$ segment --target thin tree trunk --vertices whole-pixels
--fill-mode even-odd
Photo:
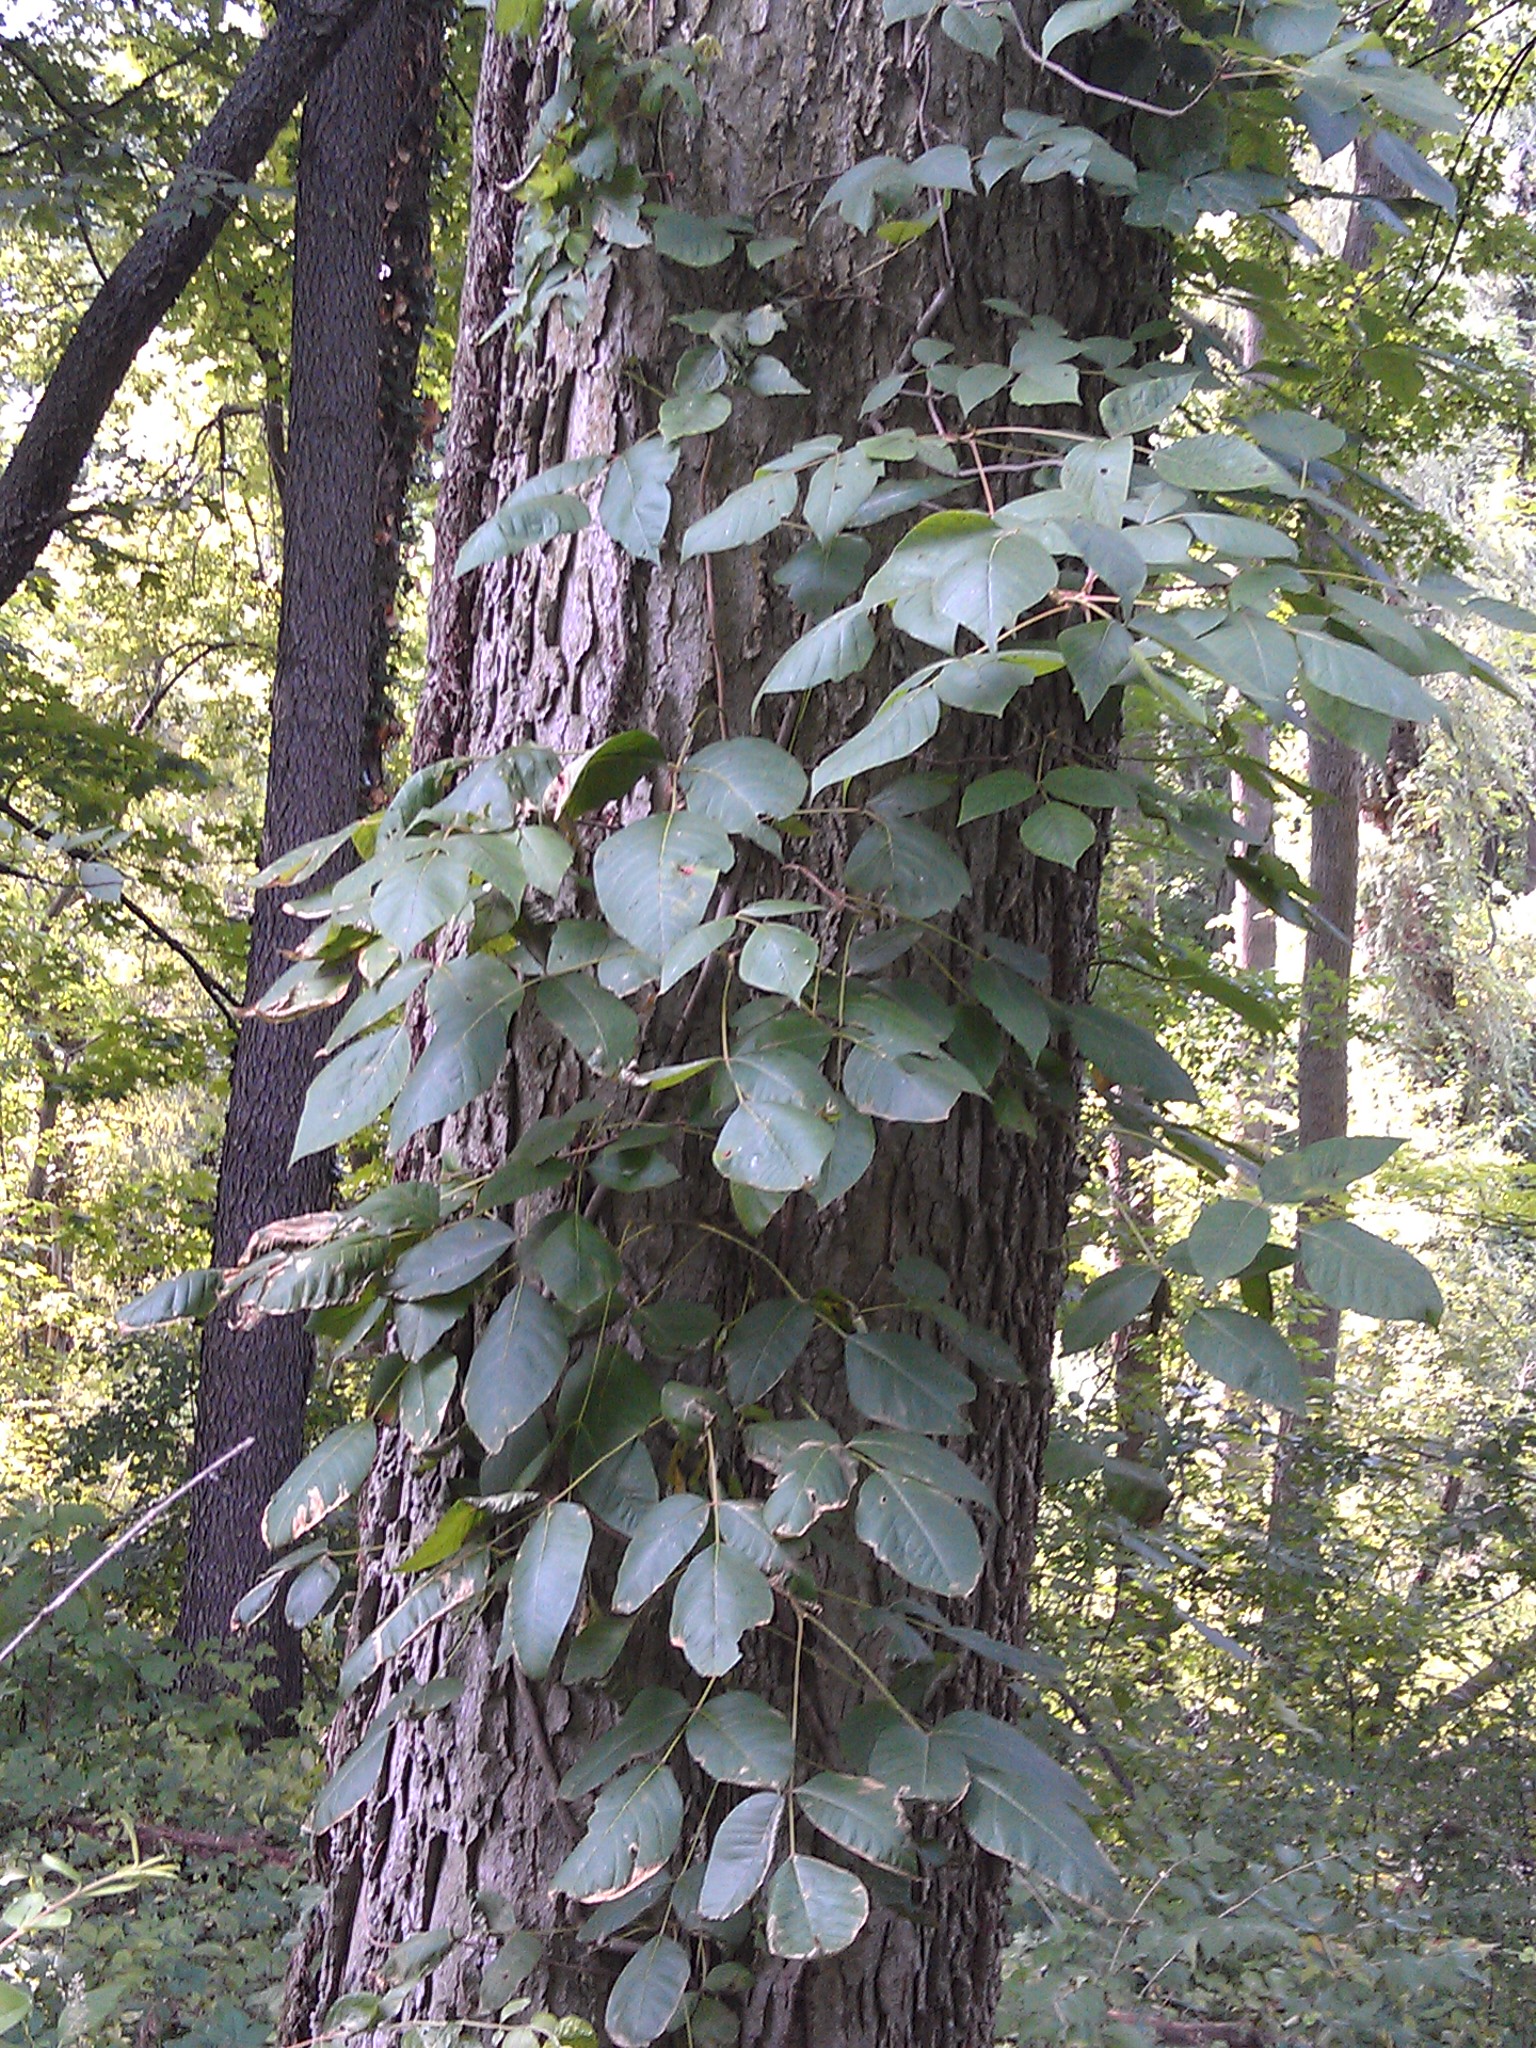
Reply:
[[[399,532],[411,450],[415,364],[430,298],[424,243],[444,22],[439,0],[384,0],[313,88],[301,130],[295,234],[289,460],[284,505],[284,573],[262,846],[265,860],[358,817],[377,767],[370,744],[387,672],[389,618],[399,571]],[[179,1634],[188,1646],[229,1634],[231,1609],[266,1562],[258,1521],[266,1499],[298,1461],[313,1351],[299,1316],[238,1331],[220,1314],[205,1327],[192,1458],[198,1470],[249,1433],[255,1450],[193,1496]],[[329,1154],[288,1164],[305,1092],[333,1018],[327,1013],[280,1026],[249,1015],[237,1034],[214,1226],[214,1260],[233,1265],[252,1232],[277,1218],[325,1207],[334,1181]],[[252,1003],[274,980],[293,932],[279,891],[259,891],[254,912],[245,1000]],[[291,1715],[302,1690],[299,1643],[280,1619],[269,1630],[273,1684],[256,1702],[268,1727]]]
[[[671,321],[691,280],[651,255],[626,256],[592,286],[591,312],[575,333],[555,322],[528,355],[484,327],[501,307],[526,117],[554,84],[550,39],[536,62],[491,37],[476,119],[474,205],[417,758],[490,753],[524,736],[574,753],[617,729],[648,728],[675,755],[695,736],[749,732],[754,686],[793,628],[754,551],[719,557],[707,584],[701,565],[637,567],[598,530],[454,582],[456,544],[511,485],[552,464],[640,437],[679,349]],[[493,1666],[494,1628],[481,1620],[452,1644],[432,1636],[389,1666],[388,1689],[451,1671],[464,1685],[457,1703],[426,1720],[396,1722],[377,1787],[320,1845],[325,1894],[296,1955],[281,2037],[308,2039],[337,1995],[372,1984],[392,1944],[427,1926],[465,1936],[406,2001],[405,2019],[470,2014],[490,1947],[475,1900],[494,1891],[520,1925],[550,1931],[549,1960],[533,1989],[560,2010],[599,2011],[609,1959],[575,1943],[547,1889],[573,1823],[550,1778],[608,1710],[590,1688],[528,1687]],[[763,1243],[792,1281],[862,1297],[893,1259],[919,1251],[947,1268],[958,1305],[1012,1343],[1026,1384],[983,1390],[972,1413],[977,1458],[995,1488],[1002,1516],[973,1612],[978,1627],[1012,1639],[1023,1629],[1067,1206],[1076,1176],[1076,1115],[1052,1108],[1032,1141],[967,1105],[935,1130],[883,1138],[872,1172],[840,1205],[816,1215],[797,1197]],[[1082,333],[1131,330],[1162,299],[1162,260],[1154,244],[1122,229],[1117,209],[1065,181],[951,211],[946,238],[928,239],[873,292],[861,274],[868,248],[820,234],[802,263],[811,314],[781,345],[814,396],[777,413],[741,400],[704,473],[689,459],[675,481],[679,527],[790,438],[854,425],[862,391],[894,361],[927,308],[936,333],[986,354],[1000,336],[983,298],[1008,295]],[[702,123],[671,116],[663,138],[671,203],[706,216],[757,211],[761,171],[785,198],[764,231],[810,214],[802,196],[879,147],[915,148],[1038,96],[1036,79],[999,73],[883,25],[878,4],[826,12],[768,0],[739,12],[692,0],[667,19],[672,37],[718,36]],[[916,1919],[879,1908],[852,1951],[819,1968],[766,1964],[738,2007],[745,2048],[990,2044],[1006,1885],[1004,1870],[955,1831],[944,1867],[920,1881]],[[1093,950],[1100,844],[1074,871],[1029,860],[1006,831],[967,840],[975,886],[969,916],[1045,953],[1057,997],[1081,998]],[[361,1508],[365,1571],[352,1629],[368,1631],[402,1596],[393,1567],[438,1515],[456,1460],[422,1470],[390,1432]],[[732,1314],[752,1296],[753,1262],[686,1225],[708,1194],[697,1180],[661,1197],[625,1247],[638,1287],[660,1284],[686,1251],[685,1292]],[[444,1141],[460,1164],[482,1172],[527,1122],[567,1102],[581,1084],[567,1053],[520,1023],[506,1100],[460,1118]],[[1112,720],[1090,730],[1070,689],[1047,678],[986,741],[1003,760],[1111,759]],[[856,1691],[835,1663],[809,1672],[800,1695],[802,1730],[831,1757]],[[823,744],[860,721],[900,669],[840,688],[809,713]],[[972,1666],[949,1681],[954,1702],[1007,1707],[1000,1675]],[[753,1652],[750,1683],[788,1696],[788,1651],[774,1644]],[[626,1656],[623,1687],[656,1676],[654,1648]],[[369,1693],[335,1734],[339,1755],[380,1700]],[[806,1389],[839,1413],[830,1375]]]
[[[0,605],[12,596],[56,530],[101,422],[136,356],[199,268],[273,142],[316,76],[378,0],[284,0],[274,25],[177,173],[158,209],[96,297],[76,328],[0,479]]]

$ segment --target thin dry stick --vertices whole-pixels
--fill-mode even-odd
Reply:
[[[109,1563],[127,1549],[150,1527],[199,1486],[254,1445],[254,1436],[247,1436],[139,1516],[119,1538],[88,1566],[78,1574],[0,1649],[0,1665],[8,1660],[23,1643]]]

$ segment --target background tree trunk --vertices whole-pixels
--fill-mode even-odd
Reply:
[[[525,736],[573,752],[620,728],[649,728],[674,755],[720,731],[747,732],[755,684],[794,629],[760,550],[654,570],[633,564],[598,529],[455,583],[456,546],[512,485],[555,462],[638,439],[679,348],[671,318],[691,302],[756,304],[763,287],[750,273],[685,273],[648,254],[625,258],[593,286],[590,314],[575,334],[554,323],[528,354],[483,325],[500,306],[515,218],[508,168],[518,166],[528,118],[554,83],[552,46],[534,63],[494,35],[488,45],[476,121],[474,204],[417,758],[491,753]],[[282,2038],[305,2039],[336,1995],[370,1983],[391,1944],[422,1928],[483,1935],[476,1897],[499,1893],[520,1925],[551,1930],[550,1965],[535,1989],[557,2009],[600,2012],[606,1959],[577,1946],[546,1888],[574,1822],[552,1798],[552,1771],[606,1710],[590,1691],[528,1686],[492,1663],[496,1631],[479,1621],[454,1645],[427,1639],[389,1666],[388,1689],[451,1670],[465,1689],[445,1713],[396,1724],[377,1788],[320,1846],[325,1895],[296,1956]],[[973,1617],[979,1627],[1012,1638],[1023,1628],[1067,1205],[1076,1179],[1076,1114],[1065,1092],[1031,1141],[967,1104],[935,1131],[883,1137],[871,1173],[840,1205],[818,1215],[796,1197],[763,1242],[793,1279],[860,1298],[886,1265],[908,1252],[935,1258],[953,1277],[952,1299],[1014,1345],[1026,1384],[984,1387],[972,1410],[976,1454],[1002,1510]],[[945,229],[870,283],[867,246],[824,221],[799,264],[805,316],[779,346],[814,396],[772,406],[743,397],[704,465],[685,447],[674,532],[792,438],[833,428],[852,435],[863,390],[898,358],[926,309],[935,331],[985,355],[1007,344],[982,299],[996,293],[1060,318],[1073,333],[1129,332],[1163,301],[1159,246],[1120,227],[1119,209],[1063,180],[955,206]],[[670,118],[662,140],[672,203],[701,214],[752,213],[763,232],[806,221],[824,181],[873,151],[992,131],[1003,106],[1042,101],[1036,81],[884,29],[877,0],[832,12],[763,0],[743,11],[691,0],[667,22],[671,37],[718,36],[700,124]],[[819,1968],[767,1963],[741,2005],[746,2048],[990,2043],[1007,1873],[956,1832],[944,1870],[920,1884],[915,1920],[879,1908],[852,1951]],[[1082,998],[1093,952],[1100,843],[1076,871],[1030,862],[1006,826],[967,837],[975,890],[967,918],[1043,951],[1057,997]],[[367,1632],[401,1596],[392,1569],[440,1511],[453,1460],[422,1472],[390,1432],[361,1510],[366,1572],[352,1627]],[[462,1118],[443,1139],[457,1161],[483,1172],[522,1126],[580,1090],[569,1055],[520,1023],[506,1101]],[[1112,717],[1091,733],[1069,686],[1047,678],[1000,731],[949,740],[954,753],[990,745],[1035,767],[1113,755]],[[661,1196],[633,1267],[643,1288],[687,1254],[683,1291],[732,1315],[751,1297],[752,1264],[732,1248],[700,1249]],[[471,2014],[489,1939],[459,1944],[407,2002],[406,2017]],[[907,664],[833,693],[808,714],[824,744],[860,721]],[[855,1694],[835,1669],[802,1692],[802,1727],[828,1750]],[[1001,1674],[969,1670],[952,1698],[1007,1709]],[[747,1683],[785,1690],[785,1652],[765,1645],[748,1660]],[[631,1642],[620,1685],[655,1677],[654,1653]],[[334,1738],[340,1755],[383,1695],[360,1700]],[[760,181],[785,197],[765,220]]]
[[[301,132],[295,226],[289,458],[284,505],[284,572],[262,844],[264,862],[356,819],[378,771],[374,741],[384,695],[404,496],[416,437],[413,399],[416,361],[430,301],[427,188],[435,150],[443,24],[439,0],[385,0],[332,62],[309,96]],[[267,1561],[258,1523],[267,1498],[298,1461],[313,1350],[300,1316],[271,1320],[241,1332],[218,1314],[204,1328],[193,1453],[194,1470],[249,1433],[256,1448],[193,1495],[179,1634],[189,1646],[228,1635],[231,1609]],[[214,1262],[233,1265],[252,1232],[277,1218],[326,1208],[335,1176],[330,1154],[288,1164],[305,1093],[334,1016],[328,1012],[279,1026],[252,1015],[238,1029],[215,1215]],[[260,891],[254,909],[245,1001],[253,1002],[274,980],[294,931],[279,890]],[[270,1727],[292,1713],[302,1691],[298,1637],[278,1618],[267,1632],[273,1682],[256,1704]]]

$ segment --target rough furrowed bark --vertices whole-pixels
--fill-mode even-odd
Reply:
[[[101,421],[134,359],[198,269],[290,114],[336,50],[373,9],[378,0],[286,0],[277,20],[179,171],[161,204],[78,325],[0,479],[0,605],[12,597],[58,526]]]
[[[311,92],[301,135],[295,246],[290,462],[285,501],[283,605],[273,691],[263,859],[344,827],[365,807],[369,735],[387,661],[387,619],[399,573],[399,537],[413,431],[410,397],[429,298],[421,253],[404,248],[381,282],[381,254],[425,232],[425,182],[433,154],[444,14],[437,0],[384,0]],[[188,1646],[229,1635],[232,1608],[268,1562],[259,1527],[262,1506],[299,1460],[313,1346],[297,1316],[238,1331],[222,1313],[205,1326],[194,1438],[194,1470],[249,1433],[256,1448],[193,1498],[179,1636]],[[326,1011],[283,1025],[248,1015],[238,1033],[214,1224],[214,1259],[233,1266],[253,1232],[281,1217],[325,1209],[335,1179],[329,1154],[288,1164],[305,1093],[334,1016]],[[259,891],[254,909],[245,1001],[252,1004],[274,981],[295,933],[279,890]],[[299,1703],[302,1676],[297,1635],[278,1619],[267,1628],[272,1685],[256,1699],[264,1723],[277,1726]]]
[[[454,582],[456,544],[517,482],[568,457],[625,445],[653,427],[655,398],[680,350],[671,318],[691,304],[753,306],[765,293],[751,273],[686,273],[647,252],[626,257],[594,284],[589,316],[574,334],[555,325],[526,353],[480,325],[515,232],[514,200],[492,162],[507,161],[552,78],[493,38],[482,83],[465,318],[456,373],[419,759],[487,754],[523,737],[572,753],[619,729],[648,728],[674,756],[719,735],[748,733],[755,685],[795,629],[769,578],[777,558],[761,548],[658,569],[634,564],[597,530]],[[477,1899],[499,1893],[521,1925],[551,1930],[548,1966],[533,1988],[556,2009],[600,2015],[609,1957],[582,1947],[546,1886],[579,1828],[552,1783],[611,1707],[587,1689],[527,1685],[494,1661],[496,1615],[430,1637],[389,1667],[388,1690],[450,1672],[464,1684],[458,1703],[422,1720],[397,1722],[375,1791],[319,1845],[325,1893],[291,1977],[284,2039],[305,2039],[339,1993],[374,1985],[390,1945],[427,1927],[467,1936],[411,1995],[404,2017],[473,2017],[486,1955]],[[958,1306],[1013,1345],[1025,1384],[984,1387],[972,1409],[971,1455],[995,1488],[1001,1517],[967,1622],[1006,1639],[1023,1631],[1067,1205],[1076,1175],[1076,1110],[1065,1084],[1030,1138],[967,1103],[934,1130],[882,1138],[866,1180],[825,1213],[794,1198],[760,1243],[797,1285],[861,1298],[899,1256],[919,1252],[946,1267]],[[1116,208],[1065,181],[955,206],[941,235],[869,277],[870,246],[823,220],[797,262],[802,314],[779,348],[813,396],[790,402],[743,399],[704,463],[684,452],[673,532],[748,477],[756,463],[802,434],[855,431],[863,391],[898,359],[917,323],[983,355],[1002,339],[984,297],[1010,297],[1080,333],[1129,332],[1158,309],[1163,279],[1156,247],[1119,227]],[[807,221],[825,181],[869,154],[992,132],[1003,105],[1042,104],[1037,82],[885,30],[875,0],[836,12],[758,0],[743,13],[699,4],[669,10],[667,37],[718,36],[721,51],[701,81],[707,113],[696,127],[669,116],[659,148],[672,203],[700,214],[753,213],[763,232]],[[915,1886],[915,1916],[881,1908],[848,1954],[818,1966],[763,1962],[739,2012],[746,2048],[989,2043],[1007,1872],[954,1829],[945,1866]],[[966,839],[975,890],[964,919],[1042,950],[1057,998],[1082,999],[1093,954],[1100,843],[1076,870],[1031,862],[1005,828],[987,824]],[[693,1227],[710,1196],[707,1168],[656,1199],[624,1246],[636,1292],[676,1271],[675,1291],[735,1314],[757,1285],[753,1257]],[[440,1511],[452,1466],[422,1472],[389,1434],[361,1511],[365,1571],[354,1641],[400,1599],[394,1567]],[[937,758],[1053,763],[1111,758],[1113,717],[1090,729],[1069,687],[1047,678],[996,728],[941,734]],[[520,1025],[505,1098],[445,1131],[444,1156],[483,1172],[528,1121],[566,1103],[581,1085],[569,1055]],[[812,1633],[800,1724],[836,1764],[835,1734],[859,1690],[849,1661]],[[855,728],[909,662],[821,695],[819,743]],[[749,1653],[746,1682],[787,1694],[795,1646],[772,1630]],[[948,1681],[947,1703],[1008,1708],[1001,1674],[967,1665]],[[664,1646],[636,1634],[622,1663],[624,1690],[659,1676]],[[676,1057],[677,1006],[661,1004],[648,1029],[646,1061]],[[384,1695],[348,1710],[335,1741],[341,1755]],[[831,1374],[796,1387],[837,1414]]]

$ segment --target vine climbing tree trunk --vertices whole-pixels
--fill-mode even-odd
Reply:
[[[676,760],[695,742],[752,731],[754,689],[795,628],[761,550],[653,567],[627,557],[598,529],[455,580],[458,545],[514,485],[562,461],[627,445],[647,432],[679,351],[675,317],[709,303],[748,312],[766,293],[746,265],[705,274],[635,251],[593,280],[580,324],[553,319],[520,351],[503,313],[530,119],[556,84],[560,23],[532,56],[492,33],[479,92],[469,256],[438,537],[427,685],[417,730],[418,759],[488,754],[524,738],[573,754],[622,729],[648,730]],[[1160,247],[1122,226],[1119,204],[1065,179],[956,203],[943,225],[871,281],[867,245],[812,211],[827,181],[873,153],[996,131],[1004,106],[1060,106],[1018,59],[992,68],[908,25],[887,30],[878,0],[834,10],[761,0],[744,9],[686,0],[667,16],[669,40],[713,43],[701,119],[669,111],[657,144],[670,204],[705,218],[751,215],[762,233],[810,230],[792,260],[801,316],[778,346],[808,390],[792,401],[740,398],[703,464],[686,452],[673,485],[683,523],[749,477],[758,463],[802,434],[858,435],[862,396],[922,332],[982,355],[1008,345],[988,298],[1008,298],[1081,334],[1130,333],[1165,301]],[[552,1796],[556,1774],[610,1707],[592,1686],[530,1685],[496,1661],[494,1616],[420,1639],[358,1703],[370,1715],[408,1683],[448,1679],[450,1703],[394,1721],[377,1784],[320,1845],[324,1895],[294,1959],[282,2038],[308,2040],[337,1996],[373,1985],[392,1946],[426,1928],[462,1937],[403,2002],[405,2020],[474,2015],[496,1925],[543,1929],[550,1939],[532,1988],[559,2010],[599,2013],[613,1951],[580,1945],[547,1886],[571,1839],[571,1811]],[[765,1253],[796,1286],[863,1300],[905,1255],[936,1260],[950,1276],[952,1301],[1013,1346],[1022,1383],[986,1387],[972,1408],[973,1440],[1001,1512],[970,1618],[1010,1641],[1023,1630],[1067,1207],[1076,1179],[1076,1119],[1069,1068],[1036,1131],[1003,1128],[987,1111],[962,1104],[944,1126],[881,1141],[871,1173],[825,1212],[794,1198],[754,1252],[688,1225],[709,1193],[657,1194],[646,1228],[626,1232],[625,1259],[641,1298],[683,1273],[685,1292],[731,1317],[751,1298]],[[954,1829],[946,1863],[917,1882],[915,1916],[881,1908],[847,1954],[817,1967],[765,1962],[737,2001],[744,2048],[962,2048],[990,2044],[1006,1872]],[[1055,997],[1082,1000],[1093,955],[1102,836],[1076,868],[1033,861],[995,819],[966,841],[974,887],[965,918],[1040,952]],[[390,1430],[360,1510],[364,1576],[352,1629],[366,1634],[402,1597],[396,1566],[435,1521],[458,1474],[453,1456],[425,1469]],[[471,1111],[444,1132],[444,1160],[485,1173],[529,1121],[569,1103],[580,1075],[552,1037],[520,1021],[500,1106]],[[1113,710],[1090,725],[1067,683],[1046,677],[987,735],[947,743],[1032,767],[1113,757]],[[857,1689],[848,1658],[818,1638],[796,1689],[802,1728],[833,1757]],[[806,712],[823,744],[858,725],[905,666],[876,669]],[[758,1689],[788,1700],[794,1647],[765,1638],[748,1659]],[[979,1665],[948,1681],[953,1706],[1006,1702],[1004,1676]],[[655,1676],[659,1646],[636,1636],[611,1687],[620,1695]],[[665,1013],[656,1058],[695,1043],[702,1013]],[[335,1738],[341,1754],[360,1725],[349,1715]]]
[[[383,0],[319,79],[306,104],[299,148],[282,597],[262,846],[264,862],[356,819],[375,780],[406,488],[416,440],[415,365],[430,304],[428,183],[435,154],[444,13],[438,0]],[[248,1435],[254,1450],[193,1495],[178,1634],[189,1647],[229,1634],[231,1610],[266,1562],[259,1522],[267,1498],[298,1461],[313,1352],[300,1317],[273,1319],[242,1331],[220,1314],[205,1326],[192,1460],[197,1471]],[[214,1261],[232,1266],[253,1232],[280,1218],[325,1209],[334,1183],[330,1154],[288,1164],[302,1104],[333,1017],[327,1012],[281,1025],[247,1014],[237,1034],[214,1226]],[[257,892],[245,997],[253,1004],[275,981],[294,931],[279,891]],[[292,1713],[302,1690],[298,1638],[279,1618],[266,1631],[271,1683],[256,1699],[262,1721],[274,1727]]]

